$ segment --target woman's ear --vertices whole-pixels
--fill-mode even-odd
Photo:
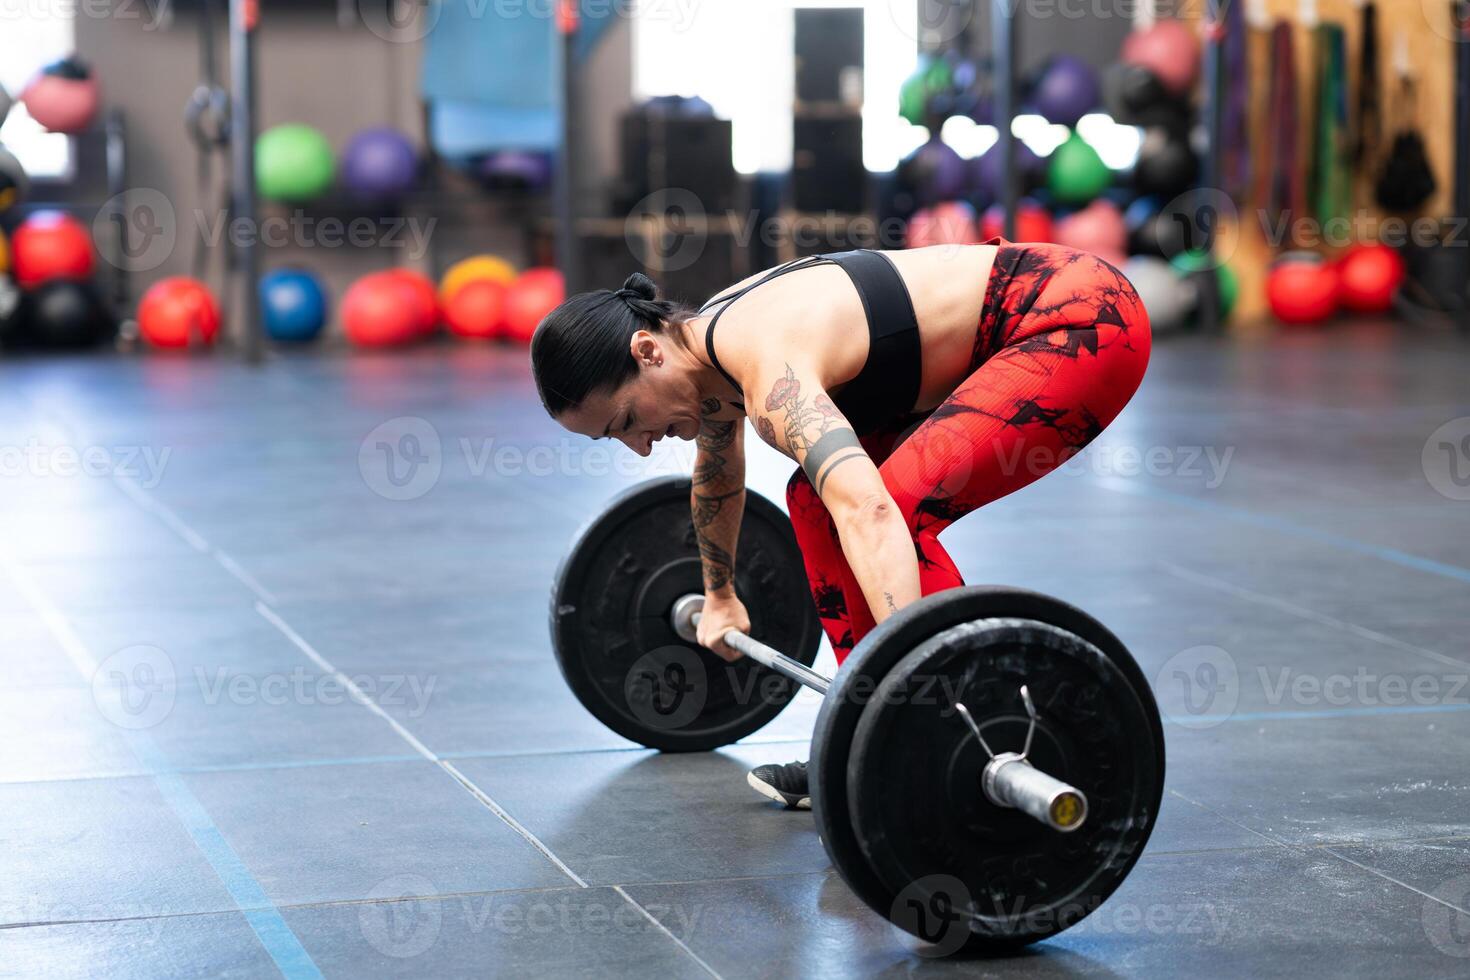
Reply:
[[[645,329],[640,329],[633,334],[630,340],[630,351],[635,360],[643,367],[657,366],[662,364],[664,355],[659,339],[651,332]]]

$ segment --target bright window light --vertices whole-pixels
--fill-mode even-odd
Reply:
[[[946,120],[941,129],[941,139],[963,158],[969,159],[976,157],[989,150],[998,140],[998,131],[994,126],[977,124],[967,116],[956,116]]]
[[[794,100],[794,9],[800,7],[864,8],[864,164],[869,170],[887,171],[916,146],[910,125],[898,115],[898,94],[903,80],[917,68],[917,0],[718,0],[699,4],[644,3],[633,21],[633,93],[638,100],[660,95],[698,96],[709,102],[718,116],[733,121],[733,163],[740,173],[790,170],[792,159],[792,107]]]
[[[1110,168],[1116,170],[1127,169],[1135,164],[1141,146],[1143,133],[1140,128],[1118,124],[1107,114],[1097,113],[1084,116],[1079,122],[1077,128],[1080,135],[1096,150],[1103,161]]]
[[[871,171],[889,171],[929,138],[929,129],[908,123],[898,114],[900,86],[918,67],[917,42],[918,0],[712,0],[694,5],[652,2],[642,4],[633,23],[633,92],[638,100],[660,95],[702,96],[719,116],[733,122],[733,159],[739,173],[789,171],[792,160],[792,106],[794,99],[794,9],[809,7],[861,8],[865,11],[864,144],[864,165]],[[1141,141],[1141,132],[1099,113],[1083,117],[1077,128],[1111,169],[1124,169],[1134,164]],[[966,159],[984,152],[998,140],[995,127],[978,125],[966,117],[951,117],[941,129],[942,139]],[[1068,130],[1037,115],[1019,115],[1013,121],[1012,133],[1038,155],[1048,155],[1067,138]]]
[[[45,65],[72,54],[75,46],[73,15],[77,5],[70,3],[27,4],[24,16],[0,16],[0,84],[17,100],[26,83]],[[64,178],[71,173],[71,144],[65,135],[48,133],[28,115],[23,104],[17,101],[0,132],[0,141],[17,157],[28,174],[34,178]]]

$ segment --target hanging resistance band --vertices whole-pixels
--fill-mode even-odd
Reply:
[[[1222,37],[1222,70],[1218,80],[1221,112],[1221,176],[1227,193],[1239,200],[1251,185],[1251,152],[1248,79],[1249,75],[1248,49],[1249,37],[1242,4],[1236,0],[1223,0],[1221,5]]]
[[[1352,161],[1359,170],[1370,169],[1379,158],[1382,129],[1377,16],[1376,5],[1370,0],[1363,7],[1361,13],[1356,130],[1353,145]]]
[[[1274,225],[1281,221],[1291,222],[1303,215],[1305,196],[1298,141],[1299,107],[1297,103],[1297,87],[1291,24],[1279,19],[1272,29],[1271,44],[1269,97],[1265,130],[1265,165],[1261,169],[1257,199],[1263,202],[1268,217]]]
[[[1314,70],[1316,85],[1316,118],[1314,123],[1311,159],[1311,204],[1313,216],[1322,224],[1346,216],[1350,203],[1350,179],[1345,62],[1345,34],[1340,24],[1319,24],[1314,31]]]

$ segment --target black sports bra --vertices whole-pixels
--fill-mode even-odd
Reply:
[[[912,411],[918,397],[921,378],[921,345],[916,314],[906,286],[891,260],[882,253],[868,249],[803,257],[784,264],[737,291],[710,299],[699,311],[700,315],[716,304],[725,304],[715,315],[706,333],[706,349],[711,362],[738,392],[742,389],[721,365],[714,348],[714,332],[720,317],[734,301],[761,284],[787,273],[822,264],[838,264],[848,275],[861,298],[866,315],[870,342],[868,357],[860,371],[831,398],[860,436]]]

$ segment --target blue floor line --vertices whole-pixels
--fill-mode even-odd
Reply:
[[[1208,714],[1194,715],[1184,713],[1163,715],[1164,723],[1189,728],[1199,727],[1226,722],[1252,722],[1290,720],[1310,720],[1336,718],[1385,716],[1397,714],[1431,714],[1470,711],[1470,704],[1441,704],[1437,705],[1419,705],[1385,706],[1308,710],[1254,711],[1212,715]]]
[[[1112,491],[1166,501],[1240,522],[1310,540],[1393,563],[1401,566],[1470,584],[1470,569],[1429,559],[1396,549],[1378,546],[1276,517],[1229,505],[1212,502],[1198,497],[1159,489],[1139,481],[1110,477],[1096,477],[1094,483]]]
[[[206,860],[286,980],[321,980],[322,973],[261,886],[248,869],[168,757],[146,731],[123,728],[118,730],[142,769],[149,775],[162,798]],[[18,591],[27,598],[36,615],[49,628],[73,664],[84,676],[95,675],[100,668],[63,615],[0,554],[0,571],[8,572]]]
[[[255,933],[263,947],[287,980],[321,980],[322,974],[258,881],[253,876],[179,773],[172,770],[167,760],[145,732],[128,732],[128,742],[142,764],[153,771],[152,777],[162,796],[178,817],[189,835],[209,863]]]

